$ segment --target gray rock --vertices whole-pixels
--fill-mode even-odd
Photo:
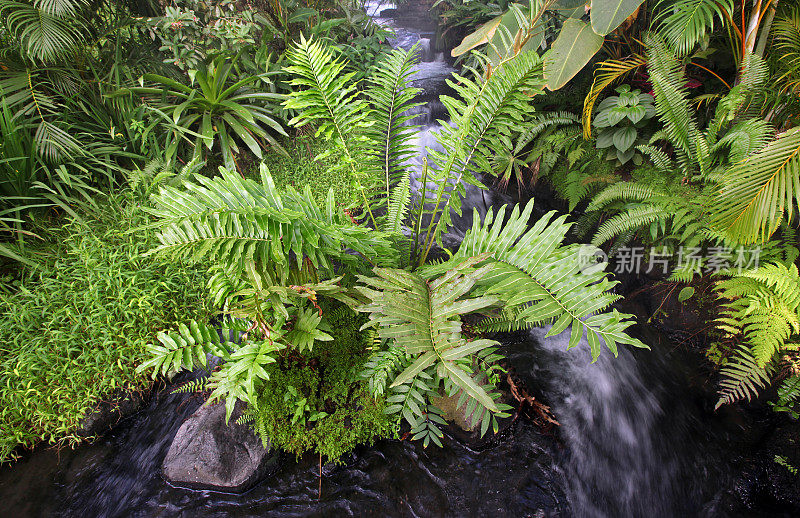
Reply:
[[[198,489],[209,489],[230,492],[244,492],[276,470],[279,464],[279,452],[263,445],[262,441],[247,424],[238,424],[234,422],[240,414],[239,407],[235,410],[229,423],[225,424],[225,404],[219,403],[208,406],[202,406],[184,422],[178,431],[164,460],[162,469],[164,477],[173,485]]]

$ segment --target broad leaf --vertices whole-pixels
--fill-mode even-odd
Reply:
[[[550,90],[557,90],[563,86],[583,68],[602,46],[604,38],[594,32],[588,24],[580,20],[574,19],[567,19],[564,24],[545,61],[544,69],[547,86]]]
[[[632,14],[636,11],[643,2],[643,0],[592,0],[591,5],[591,11],[590,15],[592,28],[597,34],[605,36],[613,31]]]

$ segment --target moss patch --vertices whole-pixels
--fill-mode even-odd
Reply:
[[[316,342],[312,352],[304,354],[290,353],[268,368],[270,379],[258,402],[254,427],[259,433],[271,439],[273,444],[298,456],[308,451],[314,451],[334,462],[360,444],[370,444],[377,439],[393,436],[394,424],[384,413],[385,402],[372,397],[364,381],[357,379],[367,357],[368,334],[358,330],[365,320],[347,307],[322,306],[334,340],[329,342]]]

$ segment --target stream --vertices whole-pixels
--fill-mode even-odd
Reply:
[[[500,435],[476,449],[450,437],[441,448],[424,448],[416,442],[385,440],[347,455],[344,466],[323,465],[321,482],[317,456],[307,455],[297,461],[287,456],[280,471],[243,495],[173,488],[160,477],[161,463],[178,428],[203,402],[195,396],[161,391],[138,413],[126,419],[100,439],[72,450],[37,449],[15,464],[0,469],[0,506],[9,517],[44,516],[116,517],[151,516],[525,516],[539,517],[562,516],[603,517],[737,516],[731,465],[737,460],[734,445],[737,426],[708,411],[703,376],[687,354],[658,330],[640,324],[635,331],[653,350],[622,349],[616,360],[607,350],[591,365],[587,343],[567,352],[568,335],[545,338],[546,328],[513,334],[504,340],[504,350],[513,368],[529,387],[537,387],[562,426],[547,434],[522,417]],[[415,83],[427,98],[445,91],[444,79],[454,70],[441,51],[437,51],[429,27],[414,28],[407,16],[399,19],[380,17],[382,7],[374,4],[371,11],[377,22],[394,28],[397,34],[391,44],[408,48],[418,41],[422,60]],[[488,207],[510,202],[509,195],[470,188],[464,201],[465,218],[457,218],[446,243],[459,242],[471,220],[472,206],[484,214]],[[438,119],[444,118],[443,107],[436,100],[414,120],[423,126],[418,138],[419,147],[432,146]],[[419,190],[419,172],[414,174],[415,188]]]

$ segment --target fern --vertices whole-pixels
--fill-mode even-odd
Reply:
[[[372,125],[369,119],[371,114],[366,103],[358,97],[356,86],[351,80],[356,72],[344,73],[345,61],[335,59],[329,48],[320,41],[308,40],[301,34],[301,41],[287,53],[290,64],[285,70],[294,75],[290,84],[296,88],[283,103],[287,109],[295,110],[300,113],[289,121],[289,125],[302,126],[312,123],[318,126],[316,136],[322,135],[335,144],[316,158],[321,159],[336,153],[337,157],[333,167],[350,175],[356,187],[361,194],[373,226],[378,227],[372,214],[363,181],[375,177],[372,170],[373,161],[363,162],[369,153],[365,129]]]
[[[721,369],[720,398],[716,404],[715,409],[725,404],[729,404],[742,399],[749,400],[757,395],[759,391],[767,386],[770,382],[770,376],[773,370],[771,365],[761,367],[756,363],[747,347],[739,348],[737,358]]]
[[[422,211],[432,216],[423,240],[423,250],[418,259],[418,266],[423,264],[434,242],[441,244],[441,236],[451,224],[451,211],[461,215],[461,198],[465,192],[464,182],[481,187],[472,172],[482,172],[491,173],[492,169],[490,161],[496,150],[504,148],[504,139],[518,126],[524,115],[530,108],[533,95],[541,92],[544,85],[542,77],[542,60],[535,52],[522,52],[502,62],[489,78],[479,82],[460,77],[457,82],[447,82],[459,94],[460,99],[444,96],[440,98],[446,107],[454,126],[445,126],[437,136],[437,140],[443,149],[442,153],[431,149],[430,153],[434,166],[428,170],[431,178],[438,186],[431,206]],[[448,185],[452,185],[452,192],[446,193]]]
[[[415,71],[414,66],[418,59],[416,46],[409,50],[395,49],[377,63],[369,80],[370,86],[365,92],[373,107],[370,117],[373,123],[368,129],[367,134],[369,138],[370,154],[377,162],[385,180],[386,198],[390,198],[390,185],[401,181],[409,174],[402,165],[415,154],[416,149],[412,142],[413,138],[419,127],[406,124],[415,116],[408,113],[412,108],[422,105],[413,101],[421,89],[409,87],[410,80]]]
[[[208,389],[208,385],[209,381],[208,377],[205,376],[198,379],[189,381],[181,384],[177,387],[170,392],[174,394],[181,393],[202,392],[206,392]]]
[[[800,402],[800,375],[795,374],[784,380],[777,390],[778,396],[778,400],[770,404],[775,412],[786,412],[796,419],[800,416],[800,412],[796,411]]]
[[[218,260],[231,278],[239,278],[244,272],[255,287],[280,284],[287,280],[292,266],[301,271],[306,261],[315,268],[332,271],[331,255],[346,263],[358,259],[340,253],[346,247],[368,258],[381,262],[394,256],[390,243],[383,234],[355,225],[343,210],[337,207],[331,189],[324,207],[317,206],[307,186],[303,196],[290,187],[283,195],[279,194],[266,167],[261,165],[261,183],[242,178],[235,173],[221,168],[220,175],[210,180],[199,175],[195,181],[184,181],[181,189],[165,185],[153,199],[155,207],[149,210],[159,218],[161,245],[152,252],[175,258],[187,258],[193,261]]]
[[[716,322],[717,329],[727,336],[744,342],[737,352],[736,360],[722,371],[723,377],[720,405],[744,398],[750,399],[768,380],[768,375],[774,371],[775,358],[783,351],[795,347],[788,341],[800,332],[800,278],[796,265],[766,264],[755,270],[746,270],[720,282],[717,288],[718,296],[725,302],[720,316]]]
[[[207,355],[211,354],[229,360],[231,351],[235,348],[235,344],[220,337],[228,336],[230,331],[240,331],[245,329],[235,321],[231,320],[226,321],[226,325],[221,334],[212,326],[199,324],[193,320],[188,325],[180,324],[177,331],[165,333],[160,331],[157,335],[158,343],[147,344],[147,350],[152,356],[137,368],[137,373],[152,369],[152,376],[173,374],[185,369],[191,370],[199,365],[205,367],[207,363]]]
[[[571,225],[565,223],[566,215],[555,218],[552,212],[542,217],[529,229],[528,223],[534,205],[530,201],[522,212],[517,207],[505,218],[505,205],[495,216],[491,209],[481,223],[478,213],[474,211],[472,228],[467,232],[461,245],[450,261],[441,265],[427,267],[422,273],[427,276],[433,275],[466,258],[487,256],[487,271],[480,279],[475,294],[496,297],[507,307],[512,309],[515,320],[529,327],[554,323],[548,335],[555,335],[571,327],[568,349],[575,347],[585,332],[589,344],[593,361],[599,357],[601,340],[616,356],[618,343],[647,348],[642,342],[627,335],[625,331],[632,323],[628,316],[615,311],[603,312],[620,298],[610,291],[616,283],[609,280],[605,271],[606,263],[590,266],[582,262],[582,258],[594,257],[595,247],[577,245],[561,246]],[[496,321],[489,324],[496,328]]]
[[[395,341],[405,348],[406,352],[415,357],[415,361],[394,379],[393,387],[409,382],[428,367],[434,366],[439,377],[448,379],[492,411],[497,411],[496,405],[465,371],[457,364],[458,360],[497,343],[490,340],[480,339],[468,342],[461,337],[460,315],[480,310],[495,303],[498,299],[488,296],[462,299],[480,277],[486,273],[488,267],[473,269],[472,265],[485,258],[470,258],[461,262],[435,281],[427,281],[419,275],[401,270],[375,269],[376,278],[364,277],[359,278],[363,285],[356,288],[371,302],[358,310],[369,314],[371,324],[378,326],[378,331],[382,339]]]

